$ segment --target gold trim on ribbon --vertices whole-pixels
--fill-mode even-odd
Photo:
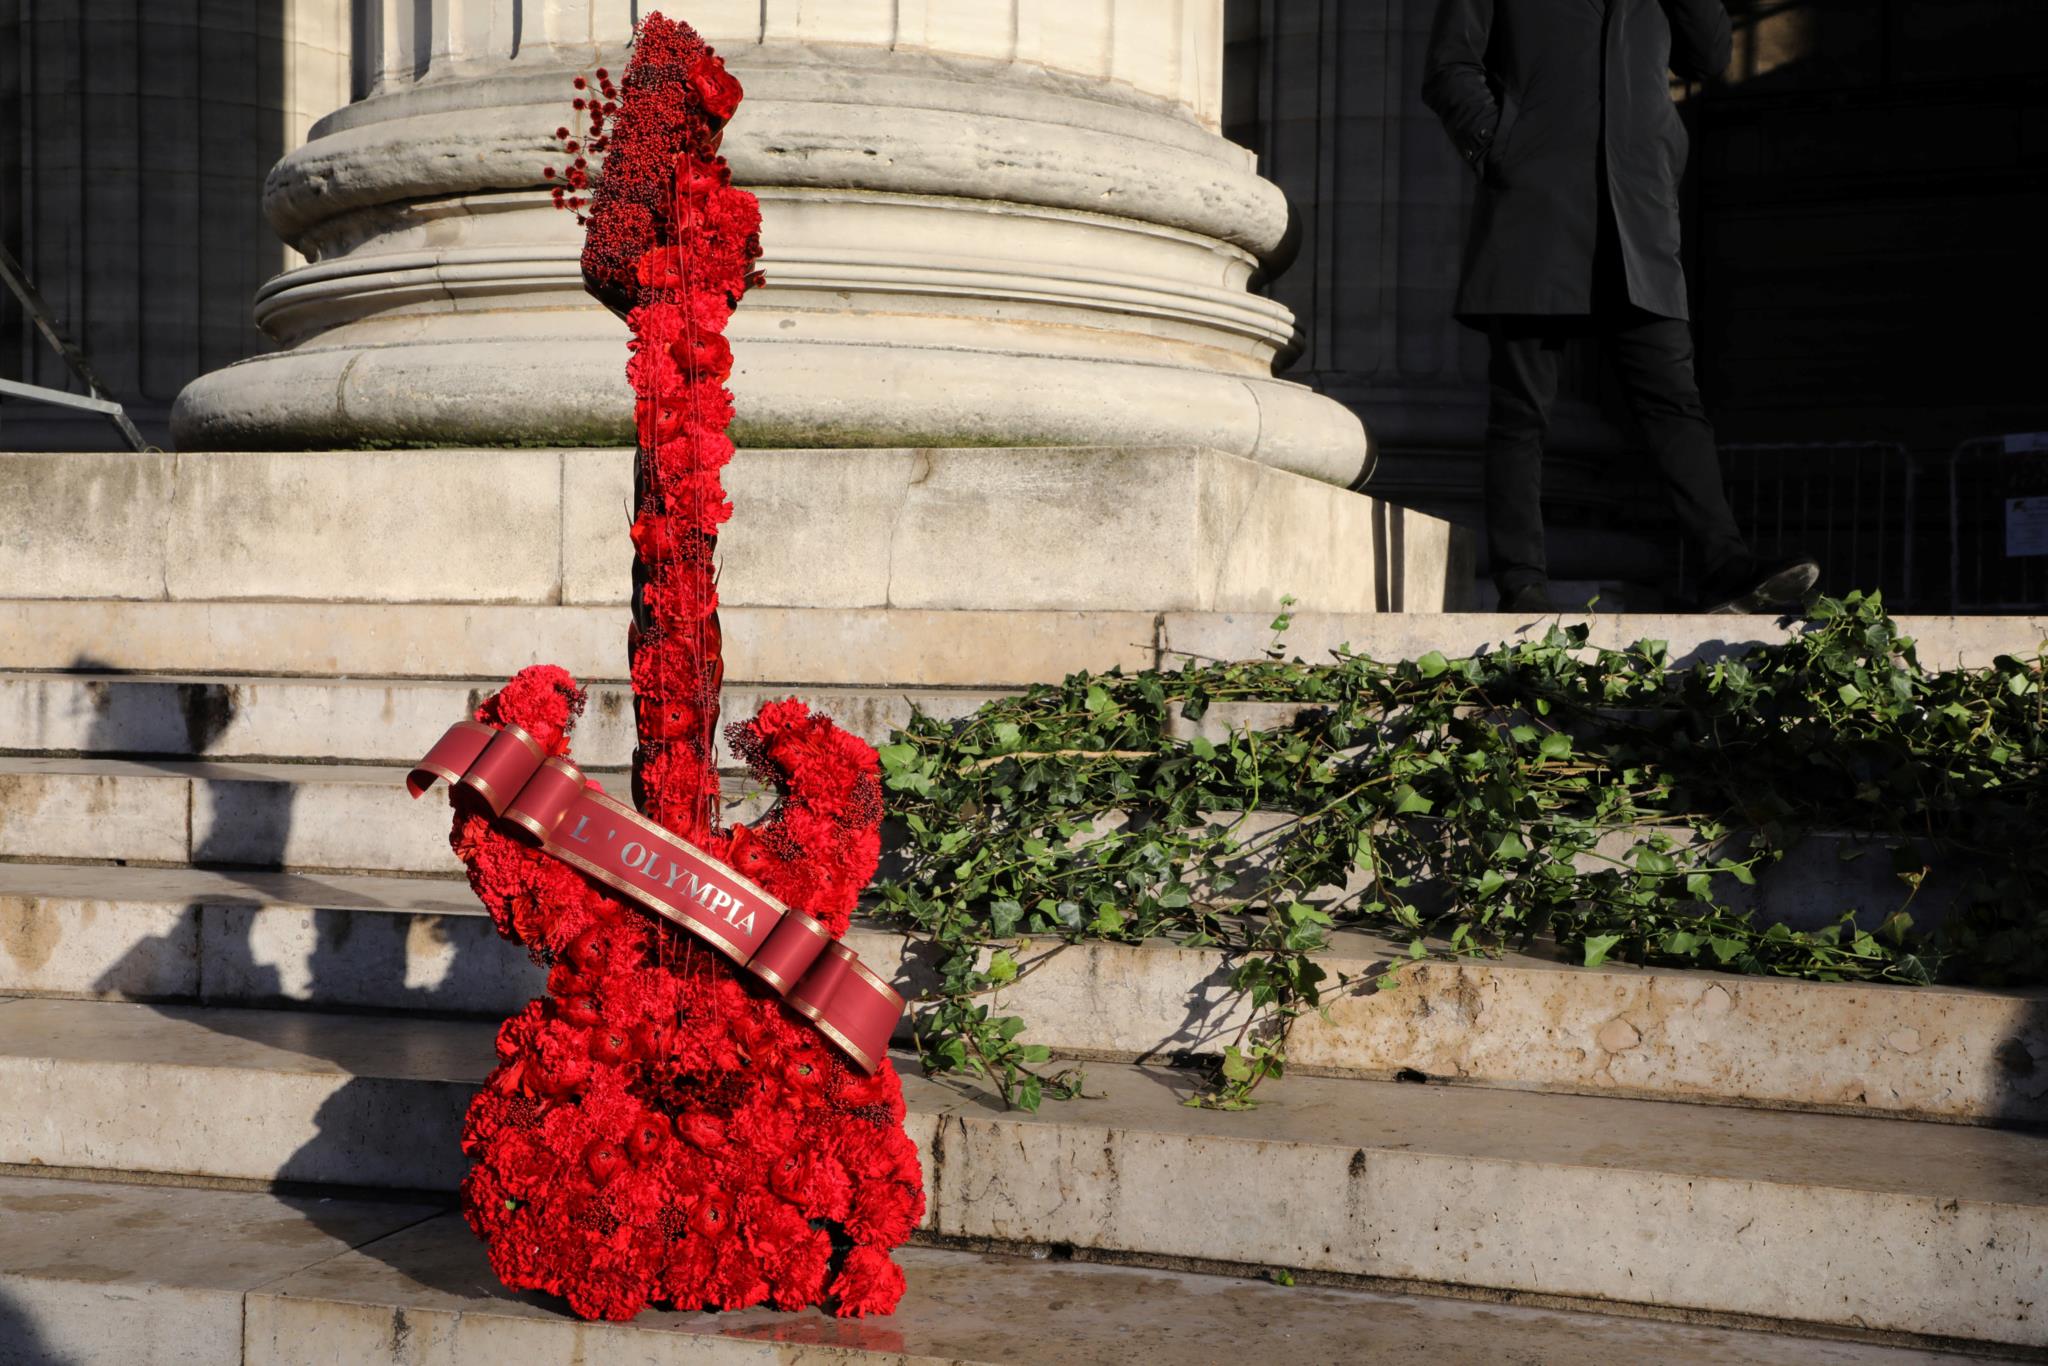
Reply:
[[[551,832],[543,827],[540,823],[519,811],[508,809],[500,818],[518,825],[533,834],[545,846],[551,839]]]
[[[842,1032],[820,1015],[812,1017],[812,1022],[817,1029],[871,1074],[879,1071],[879,1063],[864,1050],[856,1045]]]
[[[889,984],[882,979],[851,950],[846,950],[846,957],[850,968],[873,989],[880,993],[886,999],[894,999],[897,1003],[900,1012],[905,999]]]
[[[546,752],[545,748],[533,735],[514,723],[506,722],[498,733],[509,735],[529,750],[538,763],[544,763],[550,757]]]
[[[443,766],[423,760],[413,766],[412,773],[424,771],[448,783],[452,787],[461,784],[462,776]]]
[[[501,815],[510,803],[498,797],[496,788],[486,778],[473,774],[465,774],[460,781],[462,785],[469,786],[482,795],[491,806],[494,818]]]

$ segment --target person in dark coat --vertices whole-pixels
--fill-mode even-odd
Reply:
[[[1484,474],[1489,553],[1503,608],[1550,609],[1540,500],[1542,451],[1563,343],[1573,336],[1597,334],[1651,443],[1682,528],[1704,566],[1707,599],[1716,610],[1751,611],[1795,605],[1818,583],[1819,568],[1809,557],[1761,566],[1738,529],[1723,491],[1714,437],[1698,395],[1680,246],[1678,191],[1688,137],[1669,93],[1667,69],[1688,80],[1704,80],[1724,70],[1731,52],[1730,23],[1719,0],[1440,0],[1427,55],[1423,96],[1480,182],[1454,313],[1458,320],[1488,333],[1490,394]]]

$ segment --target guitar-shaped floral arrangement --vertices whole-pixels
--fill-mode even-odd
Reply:
[[[727,319],[757,275],[759,209],[716,150],[742,92],[719,58],[689,26],[652,14],[641,24],[623,80],[576,81],[587,136],[558,131],[570,156],[554,198],[586,223],[585,286],[629,323],[638,441],[630,670],[636,705],[633,808],[603,792],[568,760],[569,732],[585,701],[576,680],[554,666],[529,667],[448,734],[411,774],[415,795],[441,777],[456,796],[452,844],[498,930],[549,969],[547,994],[501,1026],[497,1066],[468,1111],[462,1145],[473,1164],[461,1190],[465,1214],[506,1286],[561,1295],[584,1318],[626,1319],[652,1302],[687,1309],[822,1305],[843,1316],[890,1312],[905,1288],[889,1250],[906,1240],[925,1207],[918,1153],[904,1130],[901,1085],[884,1051],[903,1002],[838,941],[879,857],[880,787],[874,749],[792,698],[728,730],[730,745],[781,797],[758,823],[721,829],[715,741],[722,669],[714,558],[717,530],[731,513],[719,472],[732,456]],[[601,180],[589,171],[594,151],[606,154]]]

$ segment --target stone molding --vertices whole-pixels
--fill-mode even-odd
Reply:
[[[743,446],[839,448],[1202,445],[1339,486],[1357,484],[1372,464],[1366,431],[1349,410],[1272,374],[1302,343],[1287,308],[1248,289],[1287,236],[1287,201],[1191,101],[1175,97],[1208,35],[1213,4],[1173,5],[1188,50],[1173,45],[1156,14],[1130,32],[1152,34],[1160,80],[1137,79],[1134,39],[1111,35],[1118,56],[1098,75],[1025,60],[1021,27],[1007,60],[926,47],[807,40],[850,25],[769,16],[725,50],[750,93],[724,145],[738,179],[763,197],[766,280],[734,319],[736,438]],[[617,48],[555,41],[493,63],[483,50],[506,35],[486,25],[400,81],[387,70],[368,96],[322,120],[309,143],[280,162],[267,182],[266,210],[279,232],[312,260],[259,290],[255,316],[288,350],[203,376],[180,395],[173,426],[186,449],[262,449],[405,445],[607,445],[629,440],[620,327],[581,293],[574,220],[552,209],[538,173],[554,154],[547,133],[567,118],[570,71]],[[706,19],[715,42],[741,16]],[[1112,0],[1115,12],[1161,9],[1135,0]]]
[[[739,182],[749,187],[804,186],[967,197],[1102,212],[1178,227],[1265,254],[1277,249],[1288,222],[1285,197],[1257,175],[1255,156],[1160,102],[1028,67],[867,48],[778,47],[735,52],[730,62],[748,97],[722,148]],[[395,89],[348,105],[314,125],[310,141],[280,161],[265,185],[265,210],[278,234],[304,250],[320,246],[307,234],[344,210],[420,198],[541,186],[540,167],[557,152],[548,132],[571,117],[569,79],[580,67],[564,65]]]

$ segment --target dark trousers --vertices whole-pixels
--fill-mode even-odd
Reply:
[[[1548,579],[1540,500],[1543,444],[1557,384],[1559,354],[1569,337],[1593,334],[1611,364],[1642,427],[1681,528],[1710,581],[1728,578],[1745,567],[1750,555],[1723,492],[1714,434],[1705,416],[1695,380],[1690,329],[1686,321],[1654,315],[1627,304],[1607,304],[1589,318],[1495,318],[1490,328],[1490,395],[1484,470],[1489,554],[1494,580],[1504,595]]]

